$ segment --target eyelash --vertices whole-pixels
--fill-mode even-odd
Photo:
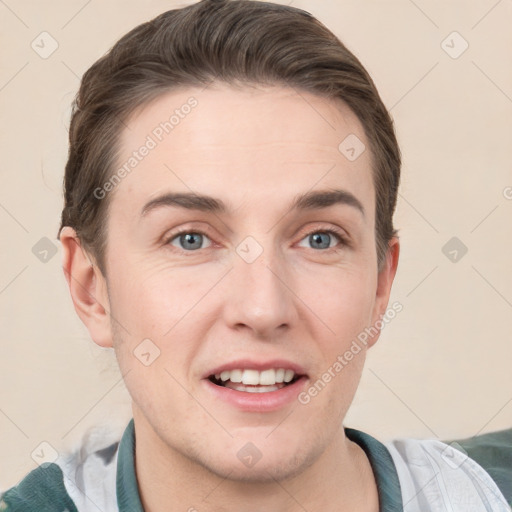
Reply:
[[[331,227],[331,228],[322,229],[317,228],[303,234],[299,241],[301,241],[313,234],[320,233],[334,235],[338,240],[341,245],[319,250],[320,252],[329,253],[340,251],[344,247],[350,247],[349,241],[343,231],[339,229]],[[183,234],[196,234],[205,236],[211,238],[207,231],[199,230],[201,229],[196,230],[188,228],[184,228],[175,232],[168,237],[165,242],[165,245],[170,245],[171,242]],[[184,250],[173,246],[173,249],[176,249],[184,253],[192,254],[199,251],[200,249],[189,251]]]
[[[322,252],[328,253],[340,251],[344,247],[349,247],[350,245],[348,239],[342,230],[331,227],[333,228],[321,229],[316,228],[306,233],[301,237],[300,241],[313,234],[318,233],[323,233],[332,235],[339,240],[340,245],[320,250]]]

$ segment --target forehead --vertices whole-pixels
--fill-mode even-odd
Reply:
[[[313,188],[347,188],[372,210],[374,190],[372,180],[370,150],[364,150],[355,160],[352,153],[346,153],[347,148],[359,152],[368,144],[362,125],[356,116],[345,104],[286,87],[245,87],[237,90],[227,85],[213,84],[204,89],[188,88],[166,93],[136,111],[128,120],[121,136],[117,168],[126,167],[126,177],[116,186],[114,202],[132,206],[168,191],[193,192],[224,198],[226,203],[238,208],[237,198],[244,197],[244,204],[252,199],[255,204],[268,200],[291,197]]]

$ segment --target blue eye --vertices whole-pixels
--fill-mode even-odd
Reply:
[[[335,248],[331,244],[333,237],[342,245],[346,245],[344,238],[340,234],[333,230],[318,230],[310,233],[305,236],[301,241],[306,240],[310,243],[313,249],[330,249]]]
[[[310,248],[317,250],[322,250],[326,252],[339,250],[342,247],[349,245],[342,233],[332,229],[318,230],[318,229],[305,235],[298,245],[304,247],[303,242],[310,244]],[[182,230],[172,235],[166,243],[186,252],[193,252],[210,247],[212,244],[210,238],[203,232],[187,230]],[[203,245],[206,241],[208,245]]]
[[[168,243],[174,246],[187,251],[192,250],[203,249],[202,244],[205,239],[208,239],[208,237],[202,233],[190,231],[184,231],[177,234],[170,239]],[[173,243],[177,240],[177,244]]]

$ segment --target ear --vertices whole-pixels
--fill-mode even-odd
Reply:
[[[97,266],[92,262],[93,260],[82,247],[75,230],[68,226],[63,228],[60,234],[60,239],[63,250],[63,269],[69,288],[74,307],[78,315],[87,328],[94,342],[103,347],[112,347],[112,336],[109,311],[110,309],[106,284],[106,280]]]
[[[398,264],[400,247],[398,237],[394,236],[389,242],[385,260],[378,274],[375,302],[372,317],[371,329],[372,333],[368,339],[368,348],[374,345],[380,336],[380,329],[376,329],[385,313],[387,308],[392,285],[396,272]]]

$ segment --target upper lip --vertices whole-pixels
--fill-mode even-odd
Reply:
[[[296,375],[305,375],[305,371],[300,365],[284,359],[275,359],[263,361],[259,361],[252,359],[240,359],[217,366],[207,372],[203,377],[206,379],[213,375],[222,373],[224,371],[229,371],[237,369],[250,369],[260,371],[268,369],[292,369]]]

